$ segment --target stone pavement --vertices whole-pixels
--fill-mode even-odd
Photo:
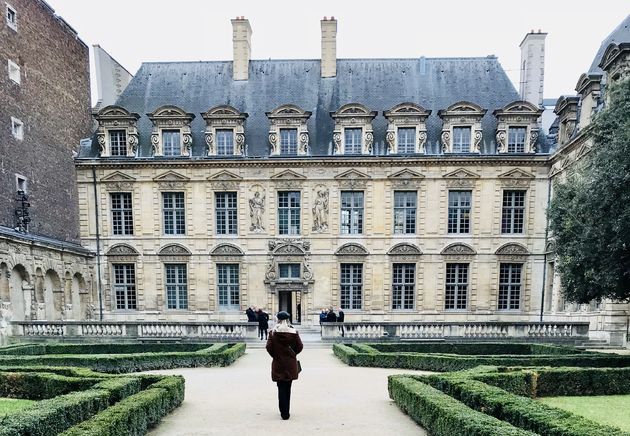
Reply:
[[[305,436],[319,434],[341,434],[345,436],[394,435],[426,435],[425,431],[400,410],[387,396],[387,375],[398,373],[423,373],[418,371],[372,368],[348,367],[334,356],[330,347],[309,348],[308,344],[299,357],[304,369],[299,379],[293,383],[290,421],[281,421],[277,405],[277,388],[270,378],[271,359],[263,348],[248,347],[246,354],[231,366],[224,368],[191,368],[154,372],[165,374],[182,374],[186,380],[186,397],[182,406],[166,417],[159,426],[149,434],[153,436],[198,435],[270,435],[287,434]]]

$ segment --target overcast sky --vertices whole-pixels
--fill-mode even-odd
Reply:
[[[87,45],[99,44],[133,74],[143,61],[232,60],[231,26],[230,19],[242,15],[249,19],[252,27],[252,59],[316,59],[320,57],[320,18],[333,15],[338,19],[338,58],[419,57],[458,57],[496,55],[518,90],[520,52],[518,46],[526,33],[533,29],[548,32],[546,51],[545,98],[555,98],[563,94],[575,93],[574,88],[580,74],[586,71],[602,41],[630,12],[630,3],[626,0],[571,1],[563,0],[528,0],[524,1],[492,0],[393,1],[319,0],[301,1],[259,0],[213,1],[173,0],[46,0],[76,30]]]

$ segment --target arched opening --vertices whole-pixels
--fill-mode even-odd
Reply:
[[[35,300],[33,304],[32,310],[32,314],[34,319],[41,320],[46,319],[45,304],[45,299],[44,278],[44,274],[41,268],[37,268],[35,273],[34,288],[34,292]]]
[[[58,274],[53,270],[50,269],[46,271],[44,278],[44,294],[45,314],[47,320],[59,320],[62,318],[63,302],[63,291],[61,285],[61,281]]]
[[[0,263],[0,303],[10,303],[9,273],[8,265],[5,263]]]
[[[18,263],[11,271],[9,281],[10,295],[12,318],[14,320],[23,320],[26,318],[25,309],[27,307],[26,302],[30,302],[29,275],[24,266]]]
[[[72,295],[72,318],[76,320],[87,319],[86,315],[90,301],[86,283],[83,277],[80,273],[75,273],[72,279],[71,293]]]

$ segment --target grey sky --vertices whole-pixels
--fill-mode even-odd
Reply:
[[[518,89],[519,44],[525,34],[532,29],[548,32],[546,51],[545,99],[573,93],[579,75],[588,68],[601,42],[630,12],[630,3],[626,0],[571,1],[541,0],[514,1],[502,0],[397,1],[313,0],[307,2],[276,0],[201,1],[187,0],[111,0],[105,1],[47,0],[52,7],[78,31],[79,35],[88,45],[99,44],[133,74],[143,61],[228,60],[232,58],[231,27],[230,19],[242,15],[249,19],[253,29],[252,54],[253,59],[308,59],[320,57],[320,18],[333,15],[338,19],[338,58],[485,56],[495,54]]]

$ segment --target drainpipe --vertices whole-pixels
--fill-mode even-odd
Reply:
[[[545,297],[546,280],[547,270],[547,254],[546,249],[548,241],[549,225],[549,221],[548,214],[551,198],[551,177],[548,180],[548,192],[547,205],[546,216],[545,239],[543,261],[542,289],[541,295],[540,318],[540,322],[543,322],[544,311]]]
[[[99,308],[99,317],[100,321],[103,321],[103,306],[102,287],[101,278],[100,239],[99,214],[98,202],[98,198],[96,176],[95,168],[96,167],[92,166],[92,176],[95,207],[96,240],[97,271],[97,284],[98,288]]]

